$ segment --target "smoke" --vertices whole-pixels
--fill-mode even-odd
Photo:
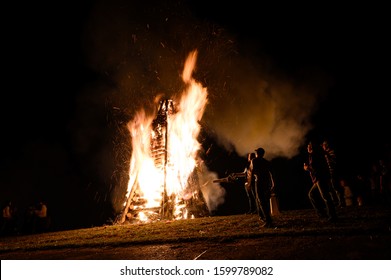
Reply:
[[[235,149],[242,156],[260,146],[266,149],[265,158],[284,157],[290,158],[298,154],[298,150],[305,140],[305,136],[312,127],[311,117],[332,82],[324,73],[315,69],[302,69],[292,76],[273,65],[273,59],[260,50],[247,49],[239,46],[239,40],[225,28],[215,23],[196,18],[183,1],[162,1],[150,6],[134,1],[98,1],[86,23],[83,38],[87,65],[99,78],[94,91],[105,90],[89,96],[91,100],[97,97],[119,119],[112,121],[117,130],[117,144],[128,137],[126,124],[140,108],[154,110],[156,96],[169,97],[182,91],[181,73],[185,59],[189,52],[196,49],[199,54],[194,78],[208,88],[209,101],[201,124],[215,132],[222,144]],[[128,148],[114,144],[127,152]]]
[[[201,162],[197,168],[199,181],[201,188],[202,193],[208,208],[209,212],[213,212],[217,209],[219,205],[223,204],[224,201],[225,189],[218,184],[213,183],[213,179],[219,179],[216,173],[208,171],[206,166]]]
[[[305,69],[295,77],[288,76],[272,65],[272,58],[263,55],[239,52],[236,38],[223,28],[213,23],[197,20],[180,0],[169,5],[165,2],[152,6],[132,3],[138,1],[118,1],[110,2],[102,1],[97,4],[85,30],[85,44],[89,65],[112,85],[112,91],[105,94],[113,108],[118,108],[130,116],[139,108],[154,106],[153,99],[159,94],[169,96],[180,91],[182,85],[180,75],[185,57],[193,49],[199,49],[197,78],[208,88],[210,99],[205,115],[204,122],[219,134],[221,142],[232,143],[239,154],[244,155],[260,146],[264,147],[267,152],[266,157],[272,158],[278,156],[290,158],[296,155],[305,135],[311,128],[310,117],[317,108],[317,103],[331,85],[327,77],[315,69]]]
[[[312,127],[311,116],[316,111],[318,102],[325,96],[326,90],[331,84],[329,78],[320,72],[307,73],[304,78],[299,78],[295,80],[284,79],[280,74],[274,73],[274,77],[265,70],[259,71],[252,64],[244,61],[237,61],[233,67],[231,76],[230,89],[219,95],[215,95],[209,110],[206,114],[206,121],[216,132],[220,137],[221,143],[226,143],[228,148],[233,145],[238,153],[243,156],[259,147],[263,147],[267,151],[265,157],[271,159],[277,157],[291,158],[298,154],[299,149],[305,139],[306,135]]]

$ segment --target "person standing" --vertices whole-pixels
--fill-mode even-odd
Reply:
[[[371,192],[370,186],[370,182],[367,176],[366,176],[361,173],[357,173],[353,178],[352,183],[353,190],[356,195],[356,202],[358,206],[361,206],[369,204],[370,200],[370,190]]]
[[[13,234],[15,231],[15,222],[13,212],[12,203],[9,199],[9,201],[7,201],[2,209],[2,221],[0,233],[1,235],[5,234],[3,235]]]
[[[337,161],[335,150],[331,148],[328,141],[324,140],[322,143],[322,147],[327,164],[330,175],[329,186],[330,190],[329,190],[332,198],[336,206],[343,207],[345,206],[344,191],[340,185],[339,184],[336,173]]]
[[[34,211],[34,216],[33,229],[32,231],[33,233],[38,232],[43,232],[47,230],[49,225],[49,222],[47,212],[47,206],[41,199],[38,204],[36,209]]]
[[[264,148],[258,148],[254,151],[256,152],[256,157],[251,161],[250,166],[251,181],[254,182],[255,195],[256,199],[257,211],[259,218],[261,222],[261,227],[273,227],[273,222],[271,217],[270,204],[270,200],[271,194],[274,189],[274,182],[273,175],[271,171],[271,165],[269,161],[264,158],[265,152]]]
[[[254,179],[251,175],[250,168],[252,160],[256,157],[256,154],[253,152],[248,154],[248,162],[245,170],[246,174],[245,188],[247,195],[249,203],[249,214],[257,213],[257,209],[255,183]]]
[[[250,167],[251,162],[255,157],[256,156],[255,152],[252,152],[247,154],[247,164],[243,172],[236,173],[232,173],[229,177],[230,182],[231,181],[235,181],[235,179],[240,178],[244,178],[244,186],[248,200],[248,214],[256,213],[257,211],[256,203],[255,188],[255,184],[251,178]]]
[[[310,141],[307,146],[308,158],[308,162],[304,162],[304,170],[309,172],[310,177],[312,182],[312,186],[308,192],[308,196],[313,207],[317,213],[320,218],[327,217],[329,222],[334,222],[337,218],[335,206],[329,191],[329,187],[330,175],[327,163],[325,158],[323,154],[318,145],[314,145]]]
[[[350,207],[356,205],[357,195],[357,194],[352,188],[350,185],[350,183],[347,179],[341,178],[340,183],[341,186],[343,187],[344,191],[345,206]]]

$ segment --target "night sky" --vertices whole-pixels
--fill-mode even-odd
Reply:
[[[130,156],[130,147],[125,125],[139,108],[152,106],[153,97],[160,93],[169,96],[177,94],[181,86],[179,77],[187,54],[195,48],[200,52],[195,77],[208,88],[210,101],[202,121],[204,148],[210,150],[204,161],[221,176],[243,170],[246,153],[262,145],[266,150],[266,157],[275,163],[282,205],[286,208],[307,207],[307,179],[302,169],[306,143],[310,140],[328,139],[337,152],[342,173],[348,175],[366,171],[371,161],[390,154],[389,119],[389,43],[387,38],[389,22],[385,7],[368,4],[345,7],[328,3],[300,6],[296,4],[273,5],[267,2],[243,1],[223,2],[212,7],[209,1],[91,1],[49,1],[6,4],[2,12],[7,15],[2,25],[3,83],[1,119],[2,131],[2,147],[0,184],[2,201],[11,198],[20,210],[39,199],[46,200],[58,229],[100,225],[115,216],[126,183],[125,178]],[[233,207],[228,201],[222,214]]]

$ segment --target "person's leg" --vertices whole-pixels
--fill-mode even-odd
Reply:
[[[245,189],[247,197],[248,203],[248,207],[247,214],[250,214],[252,211],[253,206],[254,208],[251,198],[250,190],[248,190],[248,189],[245,185]]]
[[[337,206],[341,205],[340,204],[339,196],[337,190],[335,189],[332,181],[330,181],[329,184],[329,193],[332,199],[333,203]]]
[[[308,193],[308,196],[311,204],[313,208],[316,212],[317,214],[320,218],[324,218],[327,217],[325,210],[322,204],[320,203],[321,199],[320,192],[317,183],[314,183],[310,189]]]
[[[266,224],[268,224],[265,226],[271,226],[272,222],[270,204],[270,196],[267,191],[264,191],[262,194],[261,201],[263,213],[265,217]]]
[[[259,217],[259,218],[262,222],[266,222],[266,218],[265,216],[262,208],[261,193],[257,181],[255,184],[255,197],[256,203],[257,213]]]
[[[328,186],[326,182],[320,181],[317,182],[317,183],[320,194],[326,206],[327,215],[329,219],[333,219],[333,220],[337,218],[335,206],[328,190]]]
[[[268,227],[272,226],[272,221],[270,212],[270,208],[269,197],[266,192],[262,189],[262,186],[258,186],[256,190],[257,199],[258,213],[260,217],[260,220],[264,223],[260,226],[264,227]]]
[[[335,178],[332,178],[331,181],[331,187],[333,190],[336,196],[337,200],[338,203],[336,204],[338,207],[342,207],[346,206],[345,204],[344,191],[342,187],[339,184]]]
[[[251,186],[250,194],[253,207],[252,208],[252,212],[250,213],[257,213],[257,208],[256,204],[257,206],[256,197],[256,192],[254,184],[254,185]]]

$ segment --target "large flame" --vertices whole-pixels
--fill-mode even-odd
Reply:
[[[188,218],[186,210],[186,201],[196,195],[197,189],[189,187],[191,177],[197,166],[197,157],[201,146],[197,139],[200,131],[200,121],[203,115],[207,102],[207,89],[195,80],[192,76],[196,63],[197,51],[193,51],[187,57],[182,75],[185,85],[185,89],[180,95],[180,101],[171,100],[161,104],[166,114],[163,118],[163,125],[154,123],[156,115],[148,116],[144,110],[137,112],[134,118],[128,125],[131,136],[132,146],[132,153],[129,176],[123,220],[130,215],[140,221],[156,218],[168,217],[176,219]],[[133,214],[127,213],[130,208]]]

